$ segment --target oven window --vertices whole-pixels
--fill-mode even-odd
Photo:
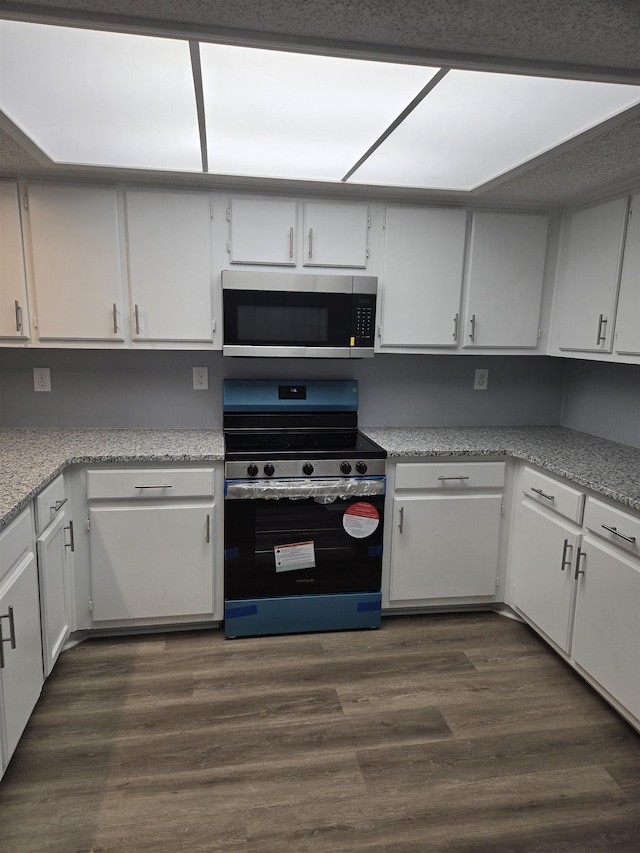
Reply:
[[[298,292],[225,290],[223,294],[224,304],[224,335],[226,344],[265,346],[349,346],[351,329],[351,295],[342,293],[302,293]]]

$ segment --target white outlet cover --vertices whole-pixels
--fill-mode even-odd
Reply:
[[[475,371],[474,390],[486,390],[488,385],[489,371],[488,369],[476,369]]]
[[[193,367],[193,386],[194,390],[207,390],[209,386],[208,383],[208,367]]]
[[[51,390],[50,368],[37,368],[33,368],[34,392],[50,392]]]

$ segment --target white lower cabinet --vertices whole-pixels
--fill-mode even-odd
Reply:
[[[392,531],[389,600],[391,606],[410,606],[441,602],[446,599],[495,598],[497,585],[504,463],[480,463],[401,463],[396,466],[395,489],[392,505]]]
[[[525,467],[523,474],[523,491],[513,550],[511,603],[517,611],[559,649],[568,661],[634,725],[640,729],[640,514],[625,511],[592,497],[584,495],[565,483]]]
[[[33,548],[33,524],[30,506],[0,534],[0,777],[6,768],[38,699],[43,685],[43,675],[37,564]]]
[[[132,470],[88,471],[91,603],[93,624],[112,622],[128,624],[135,620],[192,621],[212,618],[214,610],[214,570],[215,508],[213,500],[213,469],[142,469]]]

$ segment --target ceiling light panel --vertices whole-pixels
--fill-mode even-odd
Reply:
[[[6,21],[0,23],[0,108],[41,148],[56,162],[168,170],[200,171],[202,167],[195,98],[188,42],[115,33]]]
[[[508,171],[620,112],[640,102],[640,88],[634,86],[456,70],[451,71],[351,177],[350,182],[461,190],[470,190]]]
[[[273,51],[204,43],[200,45],[205,107],[209,168],[211,172],[296,179],[339,180],[350,169],[437,72],[435,68]]]

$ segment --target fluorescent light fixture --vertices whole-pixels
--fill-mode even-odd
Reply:
[[[339,181],[437,72],[437,68],[245,48],[207,43],[200,46],[206,119],[209,167],[211,172],[298,179]]]
[[[12,121],[55,161],[63,163],[170,170],[199,171],[202,167],[197,117],[188,42],[177,40],[9,21],[0,23],[0,107]]]
[[[351,177],[351,182],[462,190],[470,190],[555,147],[565,141],[640,102],[640,88],[636,86],[458,70],[451,70],[433,90]]]
[[[640,87],[634,86],[449,69],[416,65],[203,43],[199,47],[208,168],[212,173],[304,180],[360,183],[468,191],[506,173],[640,102]],[[202,149],[189,41],[0,20],[0,109],[54,161],[68,164],[193,172],[202,170]]]

